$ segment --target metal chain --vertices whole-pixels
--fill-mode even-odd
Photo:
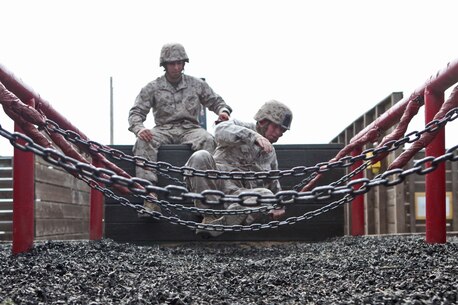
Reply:
[[[300,190],[311,181],[318,175],[315,171],[314,173],[310,174],[309,176],[305,178],[299,183],[294,186],[293,187],[292,189],[297,191]]]
[[[174,166],[166,162],[153,162],[142,157],[128,155],[121,151],[100,144],[96,142],[83,140],[78,134],[72,131],[62,129],[54,122],[50,120],[46,120],[46,129],[50,131],[59,133],[72,143],[84,145],[91,151],[104,154],[118,161],[126,161],[143,168],[156,170],[159,174],[163,173],[176,173],[180,174],[184,177],[201,177],[211,179],[255,180],[262,179],[279,179],[290,176],[305,176],[327,172],[335,168],[346,168],[358,161],[369,161],[375,158],[380,154],[396,150],[405,144],[417,141],[424,132],[432,133],[458,117],[458,107],[449,111],[442,119],[429,122],[422,131],[414,131],[397,140],[390,141],[381,147],[365,149],[360,155],[352,156],[346,156],[336,161],[322,162],[310,167],[302,166],[298,166],[288,170],[275,170],[259,172],[243,171],[233,172],[210,170],[201,170],[184,166],[180,167]],[[343,181],[350,179],[346,178]],[[310,177],[308,179],[314,179]]]
[[[341,199],[328,204],[318,209],[305,213],[301,216],[288,218],[282,221],[272,221],[263,224],[257,223],[249,225],[216,225],[199,223],[194,221],[183,220],[177,217],[168,217],[159,212],[149,210],[138,204],[133,204],[127,199],[114,194],[111,190],[101,187],[98,183],[87,177],[82,177],[82,180],[86,182],[90,187],[100,191],[107,197],[111,198],[123,205],[134,209],[138,213],[147,214],[157,220],[164,220],[169,222],[172,224],[176,224],[185,226],[191,229],[201,229],[227,232],[228,231],[255,231],[263,229],[268,229],[277,228],[281,226],[294,224],[298,222],[311,219],[338,207],[341,205],[351,201],[354,197],[351,195],[347,195]]]
[[[441,162],[458,160],[458,156],[453,154],[458,150],[458,145],[451,148],[443,155],[436,158],[430,156],[414,162],[414,167],[406,170],[394,169],[377,176],[372,180],[364,178],[354,180],[344,186],[338,187],[330,185],[317,187],[308,192],[286,191],[281,191],[273,196],[265,196],[252,192],[243,193],[237,196],[226,195],[222,192],[210,191],[199,194],[187,192],[186,188],[178,186],[168,186],[164,188],[154,186],[147,180],[136,178],[131,179],[118,176],[110,170],[98,168],[88,164],[80,162],[64,155],[56,150],[39,146],[26,136],[19,133],[11,134],[0,126],[0,135],[8,139],[13,146],[21,150],[34,152],[53,165],[59,166],[72,173],[78,173],[80,178],[85,180],[88,185],[102,192],[107,196],[115,199],[124,205],[131,206],[141,213],[146,213],[157,219],[167,219],[170,223],[181,224],[196,229],[205,229],[221,231],[239,231],[256,230],[268,228],[275,228],[282,225],[290,224],[312,218],[350,201],[356,196],[366,193],[373,187],[381,185],[392,186],[403,182],[407,176],[414,174],[425,175],[435,170]],[[246,204],[243,200],[247,197],[256,197],[256,205],[268,204],[280,207],[292,203],[305,203],[311,200],[318,201],[344,196],[343,198],[326,205],[319,209],[309,212],[297,217],[291,217],[282,221],[273,221],[263,224],[259,224],[230,226],[202,224],[190,221],[185,221],[175,217],[167,217],[158,212],[150,212],[140,205],[132,204],[124,198],[117,196],[110,190],[100,187],[98,182],[110,185],[116,184],[127,187],[135,195],[146,196],[150,192],[160,192],[170,200],[185,203],[189,203],[196,199],[210,205],[217,205],[236,202],[245,206],[254,206],[255,204]],[[428,129],[433,131],[444,124],[439,123],[428,124]],[[217,201],[206,200],[208,194],[221,196]],[[140,182],[145,189],[139,189],[135,184]],[[25,144],[20,144],[18,140],[23,140]],[[110,176],[110,178],[102,177],[102,174]]]
[[[338,180],[329,184],[335,186],[345,183],[350,180],[358,174],[363,171],[370,165],[371,165],[371,161],[367,161],[365,162],[357,168],[348,174],[342,177]]]
[[[458,145],[448,150],[446,154],[436,158],[427,157],[414,163],[414,167],[406,170],[398,169],[391,170],[377,176],[372,180],[365,178],[355,180],[342,187],[336,187],[335,185],[349,179],[350,175],[337,181],[331,185],[316,187],[311,192],[283,191],[279,192],[273,196],[262,196],[253,192],[246,192],[234,197],[223,193],[216,192],[220,196],[218,200],[207,200],[207,195],[216,195],[214,191],[199,194],[187,193],[187,189],[176,186],[170,186],[163,188],[151,185],[149,181],[137,178],[130,179],[118,176],[109,170],[97,168],[70,158],[53,149],[40,147],[25,135],[16,133],[12,134],[3,129],[0,124],[0,135],[10,140],[11,144],[20,150],[33,152],[52,164],[59,166],[72,173],[79,172],[79,177],[91,187],[97,189],[106,195],[125,205],[132,207],[140,213],[146,213],[157,219],[165,219],[172,223],[181,224],[196,229],[204,229],[228,231],[236,231],[257,230],[267,228],[275,228],[282,225],[291,224],[317,216],[350,201],[356,196],[366,193],[373,187],[381,185],[392,186],[403,182],[407,176],[415,173],[422,175],[434,171],[439,163],[447,161],[456,161],[458,157],[453,154],[458,149]],[[127,199],[118,196],[108,189],[100,186],[98,182],[110,185],[116,184],[128,187],[134,194],[148,199],[147,193],[159,191],[169,199],[189,203],[189,201],[198,200],[210,205],[217,205],[236,202],[245,206],[250,206],[266,204],[277,207],[283,206],[287,203],[302,203],[312,200],[324,200],[344,195],[342,199],[332,202],[317,210],[308,212],[298,217],[291,217],[282,221],[273,221],[263,224],[254,224],[246,226],[239,225],[235,226],[211,225],[182,220],[174,216],[168,217],[160,213],[147,210],[141,205],[131,204]],[[394,142],[392,146],[396,148],[405,143],[411,143],[410,136],[415,135],[414,141],[420,138],[422,133],[435,131],[443,126],[449,121],[456,119],[458,111],[456,107],[446,115],[443,119],[430,122],[423,131],[411,133],[402,139]],[[342,159],[337,162],[326,162],[326,167],[333,168],[342,166],[347,167],[348,161]],[[368,160],[374,158],[377,153],[394,150],[389,147],[385,149],[372,149],[373,155]],[[362,155],[347,159],[353,162],[367,158],[366,151]],[[246,204],[243,199],[255,196],[256,204]],[[133,186],[140,181],[145,189],[139,189]],[[160,202],[164,207],[171,203],[161,200]],[[237,176],[241,179],[246,179],[245,173]],[[212,210],[226,214],[231,211]],[[368,166],[368,161],[357,169],[362,170],[363,166]],[[269,179],[278,174],[277,170],[274,175],[268,175]],[[204,212],[199,209],[193,208],[195,212]],[[248,173],[248,178],[253,177],[252,173]],[[19,144],[19,139],[23,140],[24,144]],[[110,176],[110,178],[102,177],[102,174]],[[247,209],[252,213],[257,209]],[[391,176],[396,177],[390,180]],[[82,141],[88,143],[91,141]]]

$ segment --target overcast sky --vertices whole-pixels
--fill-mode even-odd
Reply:
[[[234,109],[232,117],[250,121],[258,108],[268,99],[276,99],[290,106],[294,113],[292,127],[277,144],[301,144],[328,143],[353,121],[393,92],[402,92],[407,96],[450,62],[458,59],[457,21],[458,1],[395,1],[343,0],[297,1],[239,0],[112,1],[81,0],[75,1],[14,1],[0,0],[1,15],[0,19],[1,33],[0,63],[31,87],[92,140],[105,144],[110,142],[110,76],[114,83],[114,144],[133,144],[136,138],[128,130],[127,116],[136,96],[144,85],[165,73],[159,66],[159,55],[162,45],[169,42],[183,43],[190,60],[185,69],[186,74],[205,78],[210,85]],[[11,146],[6,139],[0,138],[0,155],[10,154]],[[12,131],[12,121],[0,110],[0,124]],[[455,125],[447,129],[447,147],[454,145],[449,136]],[[208,116],[210,132],[216,116],[211,112]],[[415,127],[423,127],[422,117]],[[153,127],[153,120],[148,120],[147,126]]]

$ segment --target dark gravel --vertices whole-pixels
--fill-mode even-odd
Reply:
[[[108,240],[97,242],[84,241],[72,242],[36,242],[33,251],[13,257],[10,244],[0,244],[0,304],[267,304],[458,304],[458,237],[448,237],[446,244],[426,244],[424,236],[412,236],[368,237],[344,237],[320,243],[245,244],[194,244],[142,246],[118,243]]]

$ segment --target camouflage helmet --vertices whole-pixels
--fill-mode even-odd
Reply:
[[[160,57],[160,66],[164,66],[164,64],[168,62],[181,61],[189,62],[189,59],[184,48],[181,44],[177,43],[168,43],[163,46],[161,50]]]
[[[285,129],[289,130],[291,125],[292,119],[292,112],[287,106],[280,102],[275,100],[270,100],[263,105],[258,111],[253,118],[258,122],[264,119],[267,119],[272,122],[279,125]]]

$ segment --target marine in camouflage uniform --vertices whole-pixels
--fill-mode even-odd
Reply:
[[[194,151],[202,149],[213,152],[216,145],[213,135],[201,127],[198,120],[202,105],[217,114],[222,121],[227,120],[232,110],[219,95],[217,95],[207,83],[198,78],[183,74],[185,62],[190,62],[183,46],[177,43],[163,45],[160,56],[160,65],[165,68],[166,73],[142,88],[129,112],[129,130],[138,137],[133,148],[133,155],[143,157],[156,163],[159,146],[163,144],[190,144]],[[136,176],[150,181],[155,184],[158,178],[154,171],[136,166]],[[146,128],[143,124],[151,110],[154,116],[155,126],[151,129]]]
[[[220,123],[215,127],[215,136],[218,146],[212,155],[207,151],[197,151],[189,159],[186,166],[202,170],[235,171],[249,171],[258,172],[263,171],[278,170],[278,164],[275,150],[272,144],[276,142],[290,126],[292,119],[292,112],[287,106],[275,100],[271,100],[265,103],[254,116],[256,123],[248,123],[237,120],[232,120]],[[230,195],[237,195],[245,191],[256,192],[262,195],[272,195],[281,190],[280,181],[271,179],[247,180],[219,179],[211,179],[200,177],[186,177],[186,181],[190,191],[200,193],[206,190],[218,190]],[[231,225],[252,223],[256,220],[260,221],[267,216],[279,217],[284,214],[284,210],[274,210],[271,215],[264,215],[260,213],[247,215],[228,215],[221,217],[206,215],[202,222],[207,224],[220,224]],[[222,235],[222,231],[212,231],[198,230],[197,233],[205,233],[215,236]],[[231,209],[244,209],[241,205],[236,203],[220,208]],[[199,201],[195,201],[195,205],[200,208],[213,208]],[[256,202],[255,196],[244,199],[247,204]],[[208,196],[209,200],[216,200],[216,197]]]

